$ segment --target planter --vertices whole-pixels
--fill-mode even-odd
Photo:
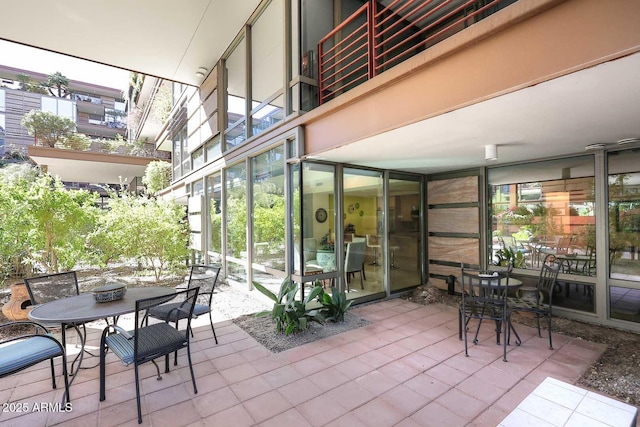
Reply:
[[[28,314],[30,311],[31,302],[25,283],[19,283],[11,285],[11,298],[2,308],[2,312],[8,319],[16,321],[19,320],[28,320]]]

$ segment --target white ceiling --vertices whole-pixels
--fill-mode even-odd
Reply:
[[[585,152],[584,146],[595,143],[612,143],[623,138],[640,137],[640,54],[636,54],[486,101],[321,153],[316,158],[380,168],[429,173]],[[260,0],[190,0],[186,2],[170,0],[111,0],[107,2],[87,2],[83,0],[23,0],[12,5],[12,12],[30,19],[5,19],[0,27],[0,38],[189,84],[199,85],[203,79],[195,77],[195,71],[202,65],[210,70],[258,5]],[[498,162],[484,161],[485,144],[498,144]]]
[[[10,6],[11,14],[25,19],[3,19],[0,28],[0,38],[150,75],[198,86],[205,80],[194,75],[200,66],[210,70],[259,4],[260,0],[231,1],[227,0],[114,0],[104,1],[68,0],[22,0]]]

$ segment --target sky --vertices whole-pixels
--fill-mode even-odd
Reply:
[[[48,74],[52,74],[59,71],[66,77],[72,80],[76,80],[114,88],[126,91],[128,83],[129,71],[107,66],[89,61],[82,60],[48,51],[0,40],[0,64],[12,67]]]

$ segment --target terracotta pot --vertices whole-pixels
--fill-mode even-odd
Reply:
[[[19,320],[28,320],[28,314],[31,308],[26,308],[32,304],[25,284],[23,283],[18,283],[10,286],[11,292],[11,297],[9,301],[2,306],[2,312],[8,319],[16,321]]]

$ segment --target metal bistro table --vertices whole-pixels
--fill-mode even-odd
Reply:
[[[508,277],[508,285],[506,288],[507,292],[510,290],[517,290],[522,287],[523,283],[521,280],[512,277]],[[500,282],[501,286],[504,287],[507,285],[507,277],[501,277]],[[462,339],[462,323],[459,326],[459,339]],[[456,276],[456,280],[458,283],[462,283],[462,276]],[[481,273],[478,271],[472,271],[470,272],[476,272],[480,276]],[[490,278],[493,276],[485,276],[486,278]],[[510,328],[513,328],[513,325],[509,325]],[[497,335],[499,332],[497,329],[496,331]],[[506,337],[502,338],[506,340]]]
[[[62,343],[66,351],[66,329],[69,325],[74,328],[80,337],[81,343],[81,348],[79,353],[73,361],[72,366],[78,360],[78,366],[69,382],[70,387],[80,368],[82,362],[86,338],[80,331],[77,325],[87,322],[103,319],[114,318],[121,315],[134,312],[136,307],[136,300],[161,296],[169,296],[175,293],[174,288],[160,287],[135,287],[128,288],[123,298],[116,301],[97,303],[92,293],[86,293],[49,302],[33,308],[29,314],[31,320],[47,324],[61,323]]]

